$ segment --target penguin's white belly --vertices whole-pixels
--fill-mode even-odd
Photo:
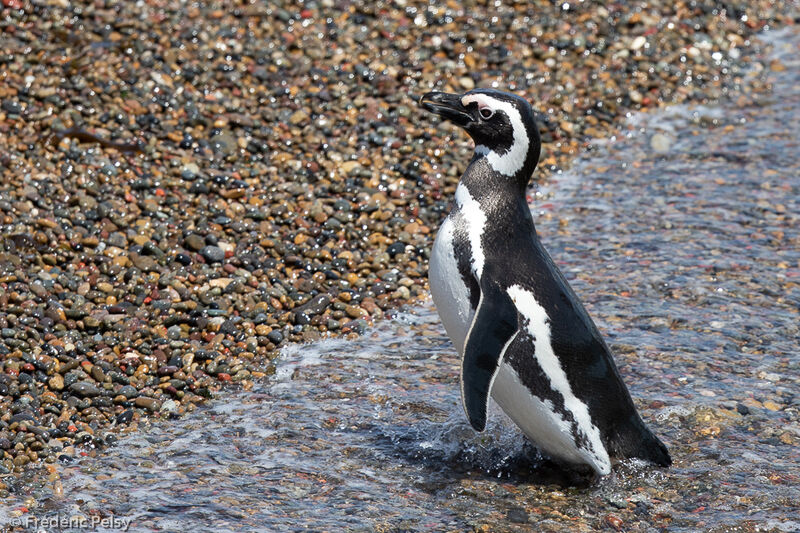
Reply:
[[[601,474],[607,474],[610,470],[605,461],[600,460],[587,449],[577,447],[569,422],[567,424],[562,416],[555,412],[552,404],[533,395],[521,381],[515,370],[508,364],[502,362],[492,387],[491,396],[501,408],[542,452],[550,456],[570,463],[590,465]]]
[[[433,246],[429,267],[429,282],[432,295],[437,311],[448,334],[455,346],[459,354],[463,355],[464,343],[475,312],[471,307],[469,289],[465,284],[460,273],[453,245],[454,237],[454,224],[451,218],[447,217],[442,224],[439,230]]]

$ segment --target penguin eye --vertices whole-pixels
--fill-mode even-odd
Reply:
[[[491,108],[487,107],[483,107],[479,109],[479,112],[482,118],[486,119],[490,119],[494,114],[494,112]]]

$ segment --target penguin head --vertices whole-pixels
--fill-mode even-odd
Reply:
[[[472,138],[476,145],[476,155],[485,157],[494,171],[507,176],[517,178],[527,183],[538,161],[541,147],[540,138],[533,111],[527,100],[514,94],[490,89],[477,89],[461,94],[454,94],[439,92],[430,92],[422,96],[419,103],[426,109],[452,122],[465,130]]]

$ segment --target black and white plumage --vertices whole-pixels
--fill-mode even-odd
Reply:
[[[540,138],[530,104],[518,96],[498,91],[478,89],[461,95],[433,92],[422,97],[420,105],[463,128],[476,142],[475,154],[457,187],[454,207],[439,229],[431,257],[429,279],[434,302],[447,332],[462,357],[462,399],[470,424],[478,431],[485,429],[489,394],[544,454],[569,463],[590,465],[601,476],[610,473],[612,458],[640,458],[665,467],[672,462],[665,446],[651,433],[639,416],[609,350],[588,314],[542,245],[536,233],[525,192],[540,155]]]

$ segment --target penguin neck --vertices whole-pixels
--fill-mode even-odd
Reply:
[[[521,201],[526,204],[526,189],[532,173],[526,166],[513,176],[509,176],[494,170],[485,156],[480,152],[476,152],[460,181],[470,192],[475,198],[491,198],[502,203],[517,202]]]
[[[492,148],[488,147],[485,141],[473,136],[473,139],[476,144],[472,161],[484,160],[489,167],[494,173],[508,181],[517,184],[520,190],[524,193],[539,159],[541,143],[539,139],[538,130],[534,127],[521,127],[516,127],[510,146],[498,146],[498,139],[492,139]]]
[[[463,202],[473,200],[479,204],[482,212],[493,220],[494,227],[499,231],[515,233],[519,231],[526,233],[535,232],[532,218],[526,198],[526,187],[528,179],[519,179],[515,176],[511,177],[495,171],[483,156],[476,154],[460,180],[456,195],[456,203],[458,208],[463,208]]]

